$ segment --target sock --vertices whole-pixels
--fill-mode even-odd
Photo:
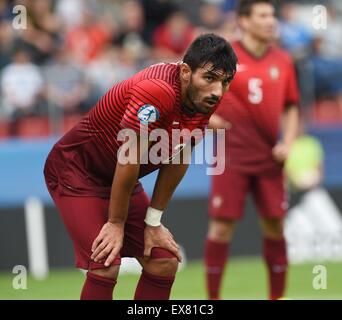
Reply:
[[[101,276],[87,271],[87,276],[81,294],[81,300],[112,300],[113,291],[116,281]]]
[[[222,277],[227,259],[228,258],[229,244],[228,242],[223,243],[207,239],[205,245],[205,250],[204,254],[206,270],[207,293],[209,299],[219,299],[219,294]]]
[[[176,276],[171,276],[167,277],[163,276],[156,276],[143,270],[139,280],[135,293],[134,300],[169,300],[171,290],[175,277]]]
[[[284,296],[286,283],[287,265],[288,267],[287,256],[286,243],[285,239],[277,240],[265,238],[263,242],[263,255],[268,269],[269,277],[269,297],[272,301],[280,298]]]

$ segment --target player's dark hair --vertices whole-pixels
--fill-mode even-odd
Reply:
[[[260,3],[266,3],[272,5],[274,5],[274,2],[271,0],[240,0],[237,6],[237,10],[236,11],[238,16],[250,16],[250,13],[251,15],[253,5]]]
[[[202,67],[209,63],[212,64],[212,70],[222,70],[229,75],[233,77],[236,72],[237,57],[230,43],[223,38],[214,34],[203,34],[196,38],[192,43],[188,49],[183,59],[183,62],[189,65],[192,71],[194,71],[198,68]]]

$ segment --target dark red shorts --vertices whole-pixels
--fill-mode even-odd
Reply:
[[[97,197],[87,197],[67,196],[61,195],[59,191],[60,185],[55,185],[53,189],[47,183],[49,191],[56,205],[71,238],[73,242],[76,259],[76,267],[87,270],[104,268],[104,263],[95,263],[91,258],[91,247],[94,240],[98,235],[101,229],[108,219],[108,215],[109,199],[105,199]],[[144,231],[145,225],[144,221],[149,201],[148,197],[142,187],[137,192],[133,193],[130,201],[128,217],[125,225],[123,247],[119,254],[111,265],[119,265],[121,262],[121,257],[143,257],[144,245]]]
[[[209,209],[209,216],[219,218],[233,220],[238,220],[243,216],[246,197],[248,193],[251,193],[254,201],[258,210],[259,215],[264,218],[279,218],[285,216],[288,204],[284,178],[283,174],[265,176],[261,176],[246,174],[234,169],[227,169],[223,174],[212,177],[212,182]]]

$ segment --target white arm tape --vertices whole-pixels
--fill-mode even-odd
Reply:
[[[156,227],[161,225],[161,218],[163,211],[150,207],[148,207],[146,215],[145,220],[144,220],[147,225]]]

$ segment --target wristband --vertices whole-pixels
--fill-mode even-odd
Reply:
[[[147,225],[150,226],[156,227],[161,225],[161,218],[163,211],[150,207],[148,207],[146,215],[145,220],[144,220]]]

